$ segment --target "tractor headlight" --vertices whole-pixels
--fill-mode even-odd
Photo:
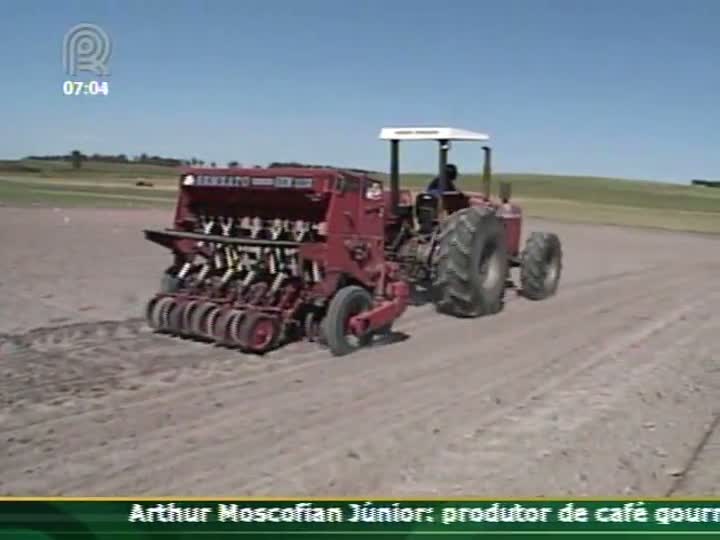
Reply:
[[[183,176],[182,184],[186,186],[189,186],[194,185],[195,181],[195,177],[191,174],[190,174]]]

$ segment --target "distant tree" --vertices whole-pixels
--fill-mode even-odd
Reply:
[[[82,159],[83,157],[80,151],[74,149],[71,153],[71,161],[73,169],[77,169],[81,168],[82,163]]]
[[[294,167],[297,168],[308,167],[308,165],[303,164],[296,162],[271,162],[268,167],[271,168]]]
[[[227,163],[228,168],[236,168],[239,166],[239,162],[237,161],[231,161]]]
[[[198,164],[198,159],[194,157],[190,160],[191,165],[195,166],[196,165]]]
[[[212,161],[214,162],[211,162],[210,166],[213,168],[216,168],[216,162]]]
[[[140,156],[139,160],[141,163],[145,163],[148,159],[148,155],[146,153],[142,153]]]

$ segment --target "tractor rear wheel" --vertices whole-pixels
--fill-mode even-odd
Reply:
[[[562,250],[561,243],[557,235],[553,233],[547,233],[533,232],[528,238],[523,252],[520,273],[520,278],[522,293],[526,298],[533,300],[543,300],[555,294],[557,290],[562,270]]]
[[[441,232],[436,253],[436,277],[433,287],[436,308],[439,312],[461,317],[475,317],[497,313],[502,309],[504,294],[509,268],[504,225],[491,209],[471,207],[452,214],[445,223]]]
[[[323,319],[321,332],[322,336],[333,355],[338,356],[346,355],[368,344],[372,338],[371,333],[361,336],[355,336],[350,329],[349,324],[351,318],[372,308],[373,302],[373,297],[366,289],[354,285],[341,288],[330,302],[325,318]]]

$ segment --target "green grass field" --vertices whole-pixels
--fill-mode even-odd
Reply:
[[[720,189],[696,186],[605,178],[530,174],[501,174],[494,174],[494,190],[496,194],[498,181],[512,181],[513,199],[523,207],[527,216],[568,221],[651,227],[674,230],[720,233]],[[63,207],[144,207],[173,206],[179,178],[174,170],[166,167],[130,164],[84,163],[80,170],[73,170],[68,162],[24,161],[0,161],[0,204],[15,206],[49,205]],[[423,188],[432,174],[403,174],[402,184],[409,188]],[[482,188],[480,175],[462,176],[460,186],[467,191],[478,191]],[[153,182],[153,187],[139,187],[134,184],[139,180]]]
[[[85,162],[81,169],[74,170],[69,162],[33,160],[0,161],[0,203],[15,206],[107,207],[152,207],[173,206],[179,177],[172,168],[153,165]],[[134,184],[140,180],[152,183],[153,187],[139,187]]]
[[[61,178],[66,176],[76,178],[90,178],[97,177],[101,179],[110,178],[151,177],[165,177],[172,176],[172,169],[164,166],[129,163],[109,163],[89,161],[85,161],[80,169],[73,169],[70,162],[37,160],[20,160],[14,161],[0,160],[0,175],[17,174],[41,177]]]

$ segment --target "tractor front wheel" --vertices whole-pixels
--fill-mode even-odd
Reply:
[[[522,257],[520,276],[522,295],[531,300],[543,300],[555,294],[557,290],[562,270],[562,250],[561,243],[557,235],[553,233],[546,233],[534,232],[528,237]]]
[[[433,287],[435,305],[439,312],[461,317],[475,317],[497,313],[502,309],[505,290],[509,269],[505,232],[502,222],[491,209],[470,207],[452,214],[445,223],[440,235],[436,256],[436,277]]]
[[[364,288],[352,285],[340,289],[330,302],[327,312],[322,324],[321,334],[332,354],[336,356],[346,355],[368,344],[372,338],[371,333],[361,336],[354,335],[350,328],[349,323],[351,318],[371,308],[373,303],[372,295]]]

